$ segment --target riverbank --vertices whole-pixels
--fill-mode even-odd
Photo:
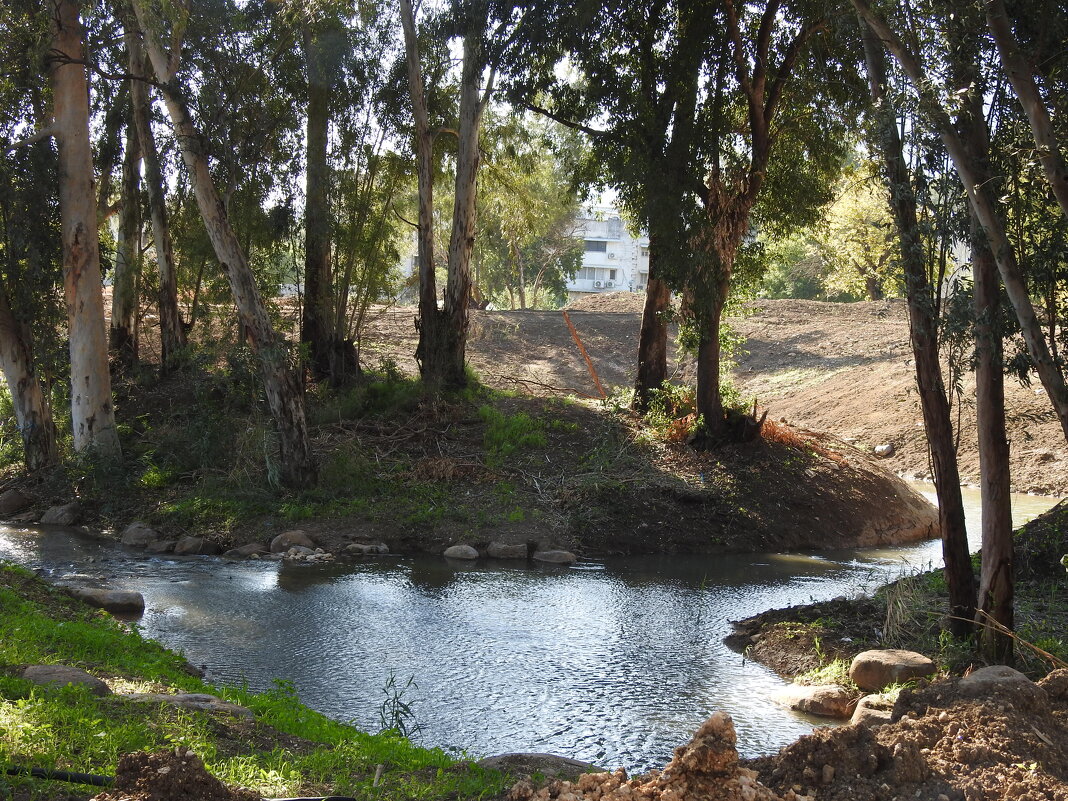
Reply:
[[[971,643],[960,643],[944,635],[948,594],[941,569],[916,573],[882,587],[870,597],[841,599],[771,610],[734,623],[728,644],[789,680],[822,671],[841,675],[856,654],[874,648],[899,648],[921,652],[933,659],[943,675],[960,674],[980,663]],[[1016,530],[1014,554],[1016,575],[1015,598],[1017,668],[1037,679],[1052,669],[1068,667],[1068,575],[1061,561],[1068,552],[1068,500]],[[978,571],[978,555],[972,559]]]
[[[772,422],[759,440],[697,453],[685,443],[685,429],[667,409],[651,422],[611,403],[512,395],[482,387],[442,400],[425,399],[417,382],[389,371],[366,375],[356,386],[337,392],[322,388],[309,398],[309,416],[320,474],[316,489],[288,493],[273,484],[276,466],[269,420],[249,399],[257,396],[231,376],[205,369],[156,380],[118,385],[126,460],[120,465],[73,459],[58,470],[26,476],[11,472],[2,489],[21,492],[24,508],[1,506],[0,516],[22,523],[58,521],[83,525],[117,538],[136,520],[153,529],[162,554],[184,537],[205,538],[215,551],[253,544],[267,546],[278,534],[299,528],[323,552],[348,559],[366,546],[392,553],[437,553],[461,543],[485,553],[492,542],[530,552],[562,549],[587,557],[630,554],[743,552],[901,543],[932,537],[936,524],[935,510],[870,454],[831,437]],[[72,503],[58,518],[47,509]]]
[[[429,799],[481,798],[498,796],[511,781],[497,771],[485,770],[436,750],[417,747],[397,733],[369,734],[327,718],[300,704],[291,686],[281,681],[272,691],[256,694],[240,688],[207,685],[183,659],[110,616],[79,603],[22,569],[0,565],[0,764],[114,776],[121,755],[133,752],[192,751],[210,773],[226,783],[253,791],[256,797],[293,797],[337,794],[388,799]],[[83,786],[14,776],[0,776],[0,794],[15,799],[84,799],[99,791]],[[23,677],[27,665],[67,665],[86,672],[98,681],[92,685],[42,685]],[[136,699],[146,692],[177,699],[176,693],[212,694],[222,702],[189,706]],[[171,797],[161,780],[155,800]],[[385,706],[384,726],[399,722]]]

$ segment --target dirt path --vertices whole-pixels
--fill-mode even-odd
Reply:
[[[752,315],[730,321],[748,339],[734,376],[742,392],[769,408],[772,419],[786,418],[789,423],[833,434],[866,450],[883,443],[893,444],[896,454],[885,462],[890,469],[911,477],[928,477],[929,467],[908,337],[908,323],[903,301],[841,304],[810,301],[763,301],[755,303]],[[472,335],[468,353],[471,364],[486,383],[496,387],[539,394],[558,391],[596,396],[594,384],[559,311],[476,311],[472,313]],[[1068,495],[1068,452],[1048,401],[1038,384],[1024,388],[1010,378],[1006,384],[1014,490],[1057,495]],[[638,294],[619,293],[589,297],[568,310],[605,388],[631,385],[642,299]],[[414,309],[399,307],[382,312],[362,350],[369,367],[385,356],[407,370],[414,370]],[[974,386],[970,375],[963,381],[961,401],[954,410],[960,433],[960,469],[964,483],[977,483],[979,474],[975,434]],[[692,364],[670,365],[680,379],[691,378]]]

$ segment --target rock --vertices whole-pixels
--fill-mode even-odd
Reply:
[[[216,543],[209,541],[202,537],[192,536],[187,536],[178,540],[174,548],[174,553],[178,555],[201,554],[218,554],[221,549]]]
[[[532,559],[539,562],[551,564],[572,564],[578,559],[573,553],[563,550],[547,550],[543,551],[537,551],[533,554]]]
[[[485,758],[475,763],[480,768],[499,771],[517,777],[529,777],[535,774],[540,774],[548,778],[573,780],[584,773],[600,771],[602,769],[590,763],[557,755],[540,753],[508,753]]]
[[[63,665],[55,664],[51,665],[29,665],[23,671],[21,677],[38,685],[55,685],[60,687],[70,685],[81,685],[87,687],[93,695],[102,696],[109,695],[111,691],[107,684],[102,680],[80,669]]]
[[[839,685],[808,686],[792,684],[775,694],[775,700],[791,709],[819,716],[844,719],[850,717],[854,710],[855,698],[850,691]]]
[[[921,654],[911,651],[894,649],[871,650],[860,653],[854,658],[849,671],[850,678],[862,689],[872,691],[880,690],[890,684],[903,682],[932,675],[936,668],[934,662]]]
[[[479,553],[474,547],[464,544],[457,544],[446,548],[443,554],[446,558],[466,560],[474,560],[479,558]]]
[[[874,453],[878,458],[888,458],[894,455],[895,451],[894,444],[886,443],[875,446]]]
[[[358,555],[384,555],[389,553],[389,547],[384,543],[379,542],[370,544],[360,543],[352,543],[345,548],[346,552]]]
[[[225,701],[215,696],[202,693],[125,693],[117,697],[136,703],[169,704],[183,708],[211,712],[222,712],[237,716],[249,718],[253,717],[252,711],[242,706]]]
[[[503,559],[526,559],[528,555],[528,550],[526,545],[522,544],[507,544],[496,542],[491,542],[487,547],[487,554],[490,558]]]
[[[147,553],[166,553],[173,552],[177,544],[175,540],[158,540],[148,544],[145,549]]]
[[[1038,682],[1039,686],[1046,692],[1047,696],[1053,699],[1064,702],[1068,702],[1068,669],[1061,669],[1052,671],[1045,677]]]
[[[1047,695],[1044,689],[1013,668],[1001,664],[977,669],[959,681],[959,689],[962,694],[974,697],[991,695],[1000,692],[1022,695],[1038,701],[1047,701]]]
[[[887,695],[874,694],[862,697],[857,703],[851,719],[851,724],[872,727],[891,722],[894,704]]]
[[[139,592],[134,591],[114,590],[102,588],[70,587],[66,590],[74,598],[92,606],[112,612],[140,614],[144,612],[145,604],[143,595]]]
[[[63,505],[50,507],[42,516],[39,522],[46,525],[73,526],[80,522],[83,511],[81,506],[77,501],[73,501]]]
[[[25,509],[33,504],[33,499],[19,488],[13,488],[0,493],[0,516],[6,517],[17,513]]]
[[[267,547],[261,543],[253,542],[229,550],[222,554],[223,558],[235,560],[247,559],[256,556],[261,556],[270,553]]]
[[[298,546],[307,548],[313,551],[316,547],[316,543],[302,530],[291,530],[279,534],[272,539],[270,545],[270,553],[287,553],[291,547]]]
[[[121,536],[121,540],[122,544],[130,547],[145,548],[151,543],[160,539],[156,531],[138,520],[126,526]]]

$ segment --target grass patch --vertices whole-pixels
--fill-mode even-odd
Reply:
[[[78,604],[19,568],[0,566],[0,761],[4,763],[112,775],[122,753],[170,749],[180,745],[195,751],[214,775],[267,796],[345,794],[367,799],[478,799],[499,795],[508,783],[507,777],[459,763],[441,750],[421,748],[395,733],[370,734],[330,719],[302,705],[289,683],[281,682],[268,692],[254,693],[242,688],[212,687],[190,673],[180,656],[141,636],[135,628]],[[79,687],[42,688],[18,677],[18,666],[32,663],[60,663],[82,667],[118,686],[134,684],[215,694],[253,710],[253,721],[222,715],[134,704],[115,697],[96,697]],[[70,786],[22,778],[7,778],[5,791],[29,798],[55,798],[70,793]],[[379,786],[371,786],[378,765],[384,766]]]

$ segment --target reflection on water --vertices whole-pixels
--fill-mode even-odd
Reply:
[[[384,685],[392,671],[403,683],[411,675],[418,686],[413,697],[424,744],[466,749],[475,755],[511,751],[550,751],[633,770],[660,764],[716,708],[733,714],[744,755],[770,752],[811,729],[812,722],[767,701],[782,683],[776,676],[722,646],[729,621],[775,607],[862,592],[900,570],[902,558],[917,566],[939,561],[938,542],[909,547],[819,554],[779,554],[611,559],[567,570],[481,561],[462,570],[437,558],[389,558],[357,565],[291,566],[270,562],[225,563],[203,558],[152,559],[72,533],[0,529],[0,556],[40,568],[57,580],[76,572],[113,587],[142,590],[148,609],[140,625],[145,633],[183,651],[193,663],[207,665],[209,679],[266,689],[276,677],[293,680],[304,702],[332,716],[377,730]]]

